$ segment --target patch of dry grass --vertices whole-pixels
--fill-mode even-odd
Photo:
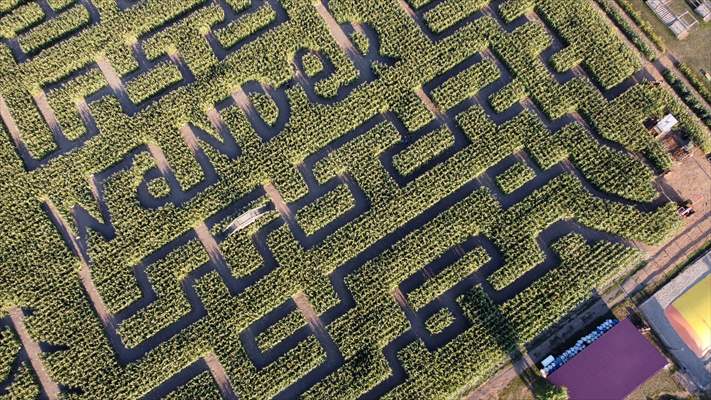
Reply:
[[[633,5],[654,28],[661,35],[670,51],[681,60],[691,65],[697,71],[701,68],[711,72],[711,32],[711,22],[704,23],[691,9],[688,5],[685,0],[672,0],[671,7],[677,14],[688,10],[699,22],[692,30],[687,38],[683,40],[677,40],[668,28],[656,16],[649,7],[645,5],[643,0],[629,0]]]

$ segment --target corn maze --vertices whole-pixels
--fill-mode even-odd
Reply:
[[[670,91],[649,81],[634,50],[627,47],[592,2],[579,0],[1,0],[0,5],[0,208],[0,398],[193,399],[266,399],[447,398],[478,386],[519,351],[643,257],[632,242],[661,243],[681,226],[675,208],[658,192],[654,178],[671,167],[672,160],[643,123],[671,111],[702,150],[711,150],[708,131],[697,125]]]

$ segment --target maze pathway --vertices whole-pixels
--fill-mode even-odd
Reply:
[[[709,146],[710,137],[671,93],[659,85],[601,15],[584,0],[31,0],[0,5],[0,283],[0,300],[10,316],[0,315],[0,396],[63,398],[442,398],[474,389],[592,295],[645,258],[634,243],[660,244],[682,225],[675,208],[655,185],[655,177],[671,169],[673,160],[644,124],[670,111],[699,146]]]

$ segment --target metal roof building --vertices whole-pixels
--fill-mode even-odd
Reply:
[[[711,316],[707,315],[711,307],[711,294],[707,292],[711,283],[711,251],[684,270],[641,305],[640,309],[671,355],[685,373],[699,389],[711,389],[711,354],[708,334],[711,330]]]
[[[569,361],[548,376],[548,380],[558,386],[566,387],[571,400],[605,399],[610,400],[623,399],[657,372],[667,365],[667,360],[639,331],[629,319],[619,323]]]

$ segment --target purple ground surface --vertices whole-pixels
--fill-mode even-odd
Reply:
[[[635,389],[667,364],[667,360],[636,328],[629,320],[624,320],[618,324],[564,365],[552,373],[548,378],[555,385],[567,387],[570,399],[575,400],[612,400],[623,399]]]

